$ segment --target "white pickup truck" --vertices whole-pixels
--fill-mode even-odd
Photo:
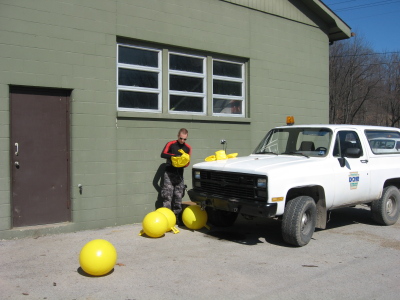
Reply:
[[[397,222],[400,212],[400,153],[396,147],[382,151],[379,140],[390,140],[397,141],[400,137],[400,129],[389,127],[354,125],[294,125],[278,127],[270,130],[252,154],[248,156],[194,164],[192,171],[192,189],[188,191],[190,199],[207,210],[209,222],[217,226],[231,226],[239,213],[247,217],[264,217],[281,218],[283,239],[288,243],[297,246],[303,246],[309,243],[316,227],[322,229],[326,227],[328,210],[365,203],[370,205],[373,219],[378,223],[384,225],[391,225]]]

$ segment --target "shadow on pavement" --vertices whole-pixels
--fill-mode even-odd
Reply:
[[[354,224],[363,224],[367,225],[378,226],[371,218],[371,213],[370,209],[366,206],[358,206],[354,207],[350,207],[333,210],[328,213],[328,219],[327,226],[325,230],[334,229],[341,227],[348,226]]]
[[[94,278],[107,276],[113,273],[114,272],[114,268],[109,272],[106,274],[98,276],[91,275],[87,273],[80,267],[77,270],[78,274],[79,274],[86,277],[92,277]]]
[[[247,220],[240,215],[234,225],[230,227],[221,227],[211,226],[210,230],[204,228],[200,230],[206,237],[224,241],[233,242],[250,246],[266,242],[277,246],[288,247],[294,247],[284,242],[281,233],[281,221],[276,219],[271,219],[255,218],[252,220]],[[365,206],[342,208],[328,212],[328,220],[327,227],[323,230],[328,230],[355,224],[361,224],[377,226],[377,224],[372,221],[370,209]],[[316,229],[316,231],[320,231],[323,229]]]
[[[230,227],[221,227],[211,226],[210,230],[203,229],[202,231],[206,237],[217,239],[223,241],[228,241],[250,246],[266,242],[272,244],[279,246],[288,246],[283,240],[281,234],[281,222],[275,219],[269,219],[255,218],[252,220],[243,219],[240,215],[234,225]]]

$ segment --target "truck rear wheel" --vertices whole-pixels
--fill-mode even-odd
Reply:
[[[384,225],[392,225],[396,223],[399,217],[400,211],[400,193],[398,188],[394,186],[389,186],[384,188],[381,199],[373,201],[371,207],[372,216],[373,220],[379,224]]]
[[[290,244],[297,246],[303,246],[309,243],[314,232],[316,223],[316,205],[314,201],[311,197],[307,196],[299,196],[289,201],[286,206],[282,221],[282,233],[284,241]]]
[[[225,227],[232,226],[233,224],[237,218],[238,214],[237,213],[219,210],[214,209],[210,207],[206,207],[206,211],[208,215],[208,222],[215,226],[221,227]]]

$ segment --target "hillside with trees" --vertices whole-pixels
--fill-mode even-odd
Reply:
[[[337,124],[363,124],[389,126],[400,127],[400,52],[375,53],[368,45],[363,38],[357,37],[353,37],[350,39],[333,43],[330,47],[330,94],[329,117],[330,123]]]

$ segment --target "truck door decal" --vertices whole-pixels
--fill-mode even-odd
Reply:
[[[349,177],[350,188],[351,190],[356,189],[357,189],[358,185],[358,184],[360,177],[358,172],[350,172]]]

